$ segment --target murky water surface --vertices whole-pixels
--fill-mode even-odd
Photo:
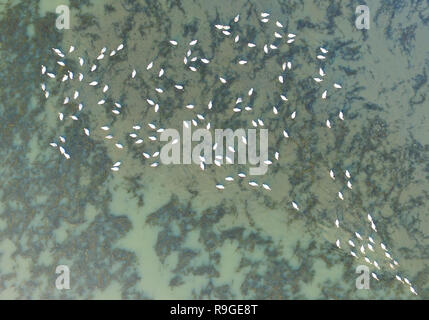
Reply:
[[[1,1],[0,12],[0,297],[4,299],[341,299],[429,299],[429,156],[427,82],[429,5],[424,1],[376,1],[370,4],[370,30],[358,30],[355,25],[357,1],[144,1],[140,0],[32,1]],[[265,175],[249,176],[250,164],[206,164],[203,171],[198,164],[164,165],[157,154],[164,145],[159,129],[177,129],[183,140],[186,129],[182,121],[189,121],[192,132],[200,128],[221,129],[269,129],[268,156],[271,163]],[[61,264],[70,269],[70,290],[56,289],[56,269]],[[58,5],[67,5],[70,10],[70,30],[56,28]],[[368,266],[370,290],[356,289],[357,266]]]

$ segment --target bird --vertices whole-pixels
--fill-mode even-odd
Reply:
[[[292,205],[295,210],[299,211],[299,206],[298,208],[297,202],[296,204],[293,200],[292,203]]]

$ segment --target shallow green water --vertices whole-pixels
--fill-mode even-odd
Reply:
[[[140,298],[159,299],[405,299],[428,298],[428,198],[429,160],[427,83],[429,10],[427,3],[379,2],[370,5],[370,30],[358,30],[355,26],[355,2],[293,1],[69,1],[71,30],[57,30],[55,8],[64,1],[5,2],[1,7],[0,70],[1,74],[0,131],[1,180],[0,197],[0,298],[7,299],[61,298],[66,299]],[[236,173],[249,170],[249,165],[208,165],[203,172],[197,164],[149,166],[155,161],[141,156],[159,151],[162,144],[148,139],[154,132],[146,124],[182,130],[183,120],[197,120],[198,127],[225,128],[253,128],[251,120],[262,119],[269,132],[269,159],[274,161],[265,175],[240,179]],[[370,279],[370,290],[356,290],[357,265],[368,265],[381,281]],[[70,270],[70,290],[58,290],[55,285],[57,265],[67,265]],[[66,137],[63,145],[70,156],[69,160],[48,144],[59,141],[59,136]],[[407,284],[395,280],[395,275],[408,278],[419,295],[412,295]],[[349,240],[367,246],[364,254],[346,244]],[[252,180],[270,185],[271,191],[247,185]],[[57,76],[54,80],[40,74],[41,64]],[[215,25],[231,25],[231,35],[224,35]],[[243,97],[242,112],[233,112],[237,97]],[[353,189],[347,188],[344,170],[350,170]],[[329,50],[324,61],[316,59],[321,47]],[[311,79],[319,76],[319,67],[327,73],[320,84]],[[122,103],[119,116],[110,112],[115,102]],[[374,253],[367,248],[368,235],[375,239]],[[67,56],[61,60],[50,48],[60,48]],[[279,47],[264,54],[263,45],[273,43]],[[69,69],[74,73],[74,80],[60,81]],[[137,145],[129,133],[135,132],[145,140]],[[366,215],[370,212],[378,230],[374,233]],[[286,44],[288,32],[297,34],[295,43]],[[379,242],[385,243],[393,259],[387,258]],[[282,72],[282,62],[291,61],[292,69]],[[207,58],[211,63],[191,62],[192,57]],[[261,12],[270,12],[268,23],[262,23]],[[104,60],[96,59],[103,47],[107,48]],[[112,172],[111,166],[121,160],[120,171]],[[125,47],[112,56],[108,54],[122,43]],[[381,269],[365,262],[364,257],[377,262]],[[183,60],[189,48],[192,52],[186,66]],[[157,113],[147,99],[160,104]],[[174,89],[174,84],[184,84],[184,91]],[[214,186],[220,182],[226,186],[221,192]],[[328,174],[331,168],[337,175],[333,181]],[[89,81],[99,81],[98,87],[88,86]],[[299,205],[300,211],[293,210],[292,200]],[[44,82],[49,98],[39,87]],[[343,89],[333,89],[333,83],[340,83]],[[83,128],[90,128],[90,137],[85,136]],[[283,85],[278,80],[279,74],[285,75]],[[284,35],[275,41],[274,31]],[[196,107],[190,111],[184,107],[191,103]],[[338,118],[339,111],[344,112],[344,122]],[[64,113],[64,121],[58,120],[58,112]],[[199,39],[195,46],[188,45],[192,39]],[[58,66],[57,60],[65,61],[66,67]],[[256,48],[248,48],[247,42],[256,43]],[[85,76],[81,83],[78,79],[79,71]],[[106,93],[101,90],[106,83],[110,87]],[[273,158],[276,151],[280,154],[278,162]],[[66,95],[72,102],[63,105]],[[76,89],[80,97],[71,99]],[[223,180],[233,175],[233,183]],[[320,98],[326,88],[327,99]],[[189,64],[199,69],[192,73]],[[332,129],[324,124],[329,118]],[[67,53],[72,44],[76,51]],[[89,71],[94,62],[98,69]],[[78,57],[86,62],[80,67]],[[341,240],[341,250],[334,243]],[[238,13],[241,20],[232,22]],[[212,99],[213,109],[206,108]],[[228,79],[224,85],[218,77]],[[285,128],[290,137],[282,136]],[[278,20],[285,28],[275,26]],[[124,144],[119,150],[114,143]],[[388,264],[400,263],[392,269]]]

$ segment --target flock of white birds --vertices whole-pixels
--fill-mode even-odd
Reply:
[[[46,99],[50,98],[49,87],[68,84],[73,88],[73,82],[77,81],[92,87],[96,90],[101,90],[102,94],[107,94],[110,88],[108,84],[98,82],[94,76],[101,61],[120,54],[125,45],[120,43],[116,48],[109,50],[104,46],[91,62],[85,60],[81,56],[77,56],[75,46],[70,46],[68,50],[52,48],[53,56],[57,59],[56,64],[64,70],[62,77],[54,73],[55,66],[41,66],[42,81],[41,88]],[[347,241],[335,240],[335,246],[344,250],[357,259],[376,269],[381,270],[380,263],[370,257],[371,253],[377,252],[374,256],[379,257],[383,254],[387,263],[393,271],[400,265],[391,255],[387,247],[383,242],[374,240],[377,229],[373,219],[369,213],[367,219],[373,235],[362,236],[359,232],[354,232],[354,238]],[[58,112],[58,121],[79,121],[79,116],[87,106],[80,99],[80,91],[72,89],[69,95],[62,97],[65,110]],[[138,133],[142,128],[142,124],[134,124],[128,135],[133,139],[135,146],[144,146],[145,141],[152,144],[158,141],[158,135],[166,129],[151,123],[147,123],[148,128],[152,131],[151,135],[144,137]],[[191,72],[199,72],[196,62],[200,61],[202,67],[211,64],[210,58],[194,56],[192,50],[198,43],[198,39],[194,39],[188,43],[186,52],[183,57],[183,62]],[[123,139],[112,134],[108,125],[97,128],[83,127],[82,134],[90,137],[93,130],[101,130],[105,135],[105,139],[112,141],[118,150],[126,150]],[[296,34],[286,32],[282,22],[275,21],[276,30],[273,35],[275,40],[280,41],[280,45],[292,45],[297,39]],[[321,84],[327,78],[322,64],[327,58],[329,51],[323,47],[319,47],[315,56],[315,61],[320,61],[318,76],[312,78],[317,84]],[[230,25],[217,24],[213,26],[215,30],[232,39],[235,44],[240,43],[240,34],[233,34],[231,24],[237,24],[240,20],[240,16],[236,15],[232,20]],[[196,114],[194,119],[190,121],[184,121],[184,126],[188,127],[192,124],[195,128],[203,123],[206,129],[210,129],[211,125],[203,111]],[[283,85],[288,80],[287,72],[293,68],[291,61],[283,61],[279,67],[279,75],[274,79]],[[66,137],[60,135],[57,140],[50,143],[67,161],[71,156],[65,148]],[[234,178],[231,174],[224,178],[224,183],[219,182],[214,186],[219,190],[224,190],[233,180],[249,178],[244,171],[239,171]],[[150,162],[150,167],[160,166],[159,151],[153,152],[141,151],[141,156]],[[252,112],[252,107],[248,105],[243,108],[243,97],[237,97],[233,110],[235,114],[243,111]],[[129,69],[129,78],[134,80],[139,72],[148,72],[155,67],[155,61],[150,61],[144,70]],[[179,81],[171,88],[155,88],[156,92],[161,95],[167,90],[185,91],[186,87]],[[267,191],[271,191],[271,186],[266,182],[260,182],[249,179],[248,185],[253,188],[261,188]],[[396,274],[395,278],[400,282],[408,287],[413,294],[418,295],[411,283],[406,277]],[[115,101],[111,107],[112,117],[120,117],[122,106],[120,101]],[[161,103],[148,97],[146,101],[156,114],[161,110]],[[267,55],[274,51],[279,50],[279,45],[271,44],[263,44],[262,51]],[[256,128],[264,128],[264,122],[262,118],[251,119],[251,125]],[[266,24],[272,21],[269,13],[263,12],[259,15],[261,23]],[[346,176],[348,190],[352,190],[352,176],[348,169],[342,173]],[[65,59],[78,61],[79,70],[71,70],[67,64]],[[265,164],[269,166],[279,160],[280,154],[277,150],[273,155],[273,160],[266,160]],[[252,42],[242,43],[249,50],[259,50],[258,45]],[[168,70],[160,67],[153,76],[163,78]],[[114,172],[120,171],[122,161],[116,161],[110,169]],[[224,165],[223,158],[217,156],[213,162],[218,167]],[[200,169],[205,171],[207,164],[204,157],[200,156]],[[222,75],[218,77],[222,85],[228,86],[228,77]],[[293,120],[299,119],[299,115],[295,109],[287,116]],[[285,128],[282,132],[284,139],[290,139],[291,133]],[[289,97],[283,92],[280,96],[282,103],[287,103]],[[296,211],[300,211],[298,201],[291,201],[291,205]],[[326,119],[326,128],[331,130],[333,126],[332,119]],[[331,169],[326,172],[335,181],[337,173]],[[192,102],[183,107],[191,111],[197,107]],[[171,46],[178,48],[179,44],[177,40],[168,40]],[[340,83],[332,83],[333,90],[338,90],[343,87]],[[273,115],[279,115],[279,106],[272,106]],[[329,93],[327,89],[321,93],[321,99],[327,99]],[[337,228],[341,228],[341,222],[337,219],[331,223]],[[249,63],[242,57],[237,63],[243,66]],[[375,269],[371,274],[374,279],[381,280]],[[254,88],[249,88],[247,92],[249,98],[255,93]],[[342,122],[345,118],[343,111],[339,111],[338,117]],[[211,110],[213,106],[213,100],[207,102],[207,110]],[[106,98],[102,98],[96,103],[100,105],[106,104]],[[344,194],[338,190],[339,201],[344,200]],[[226,164],[232,164],[234,160],[226,156]],[[226,146],[230,151],[235,153],[234,146]],[[242,136],[242,143],[247,144],[246,138]],[[217,144],[213,144],[213,150],[217,149]]]

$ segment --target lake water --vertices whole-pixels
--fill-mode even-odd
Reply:
[[[369,4],[369,30],[355,27],[357,1],[326,2],[322,1],[97,1],[14,1],[0,3],[0,160],[0,298],[6,299],[429,299],[429,150],[427,89],[429,8],[427,2],[379,1]],[[160,141],[161,129],[177,129],[183,138],[183,121],[191,121],[191,128],[229,129],[269,129],[268,158],[272,161],[265,175],[249,175],[250,164],[207,164],[203,171],[198,164],[164,164],[156,154],[167,143]],[[56,286],[58,265],[66,265],[70,273],[70,290],[59,290]],[[58,5],[67,5],[70,11],[70,29],[57,29]],[[356,289],[357,266],[368,266],[370,289]],[[51,48],[59,49],[66,56],[60,57]],[[119,161],[118,172],[111,169]],[[368,213],[376,227],[372,229]]]

